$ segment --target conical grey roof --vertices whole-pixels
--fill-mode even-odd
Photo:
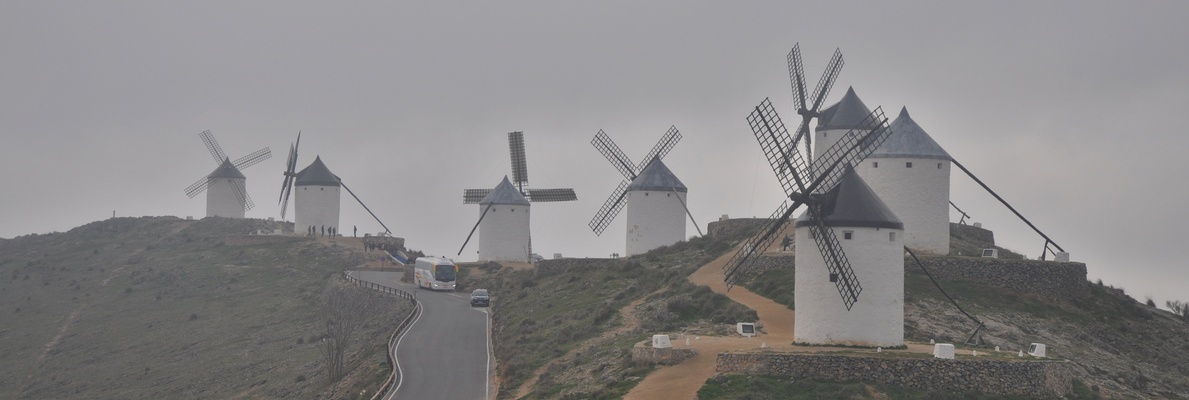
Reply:
[[[659,158],[650,162],[638,176],[631,182],[625,191],[669,191],[674,190],[678,192],[687,192],[687,188],[667,167]]]
[[[825,217],[826,225],[834,227],[869,227],[899,229],[903,229],[903,224],[886,205],[859,176],[852,167],[848,166],[837,186],[831,190],[822,195],[822,211]],[[809,217],[809,213],[805,213],[796,220],[796,226],[801,227],[812,223]]]
[[[298,173],[295,183],[296,186],[333,186],[337,187],[341,186],[341,182],[325,165],[318,156],[314,162]]]
[[[222,178],[245,179],[247,178],[232,164],[228,158],[217,167],[213,172],[208,175],[208,178]]]
[[[512,185],[507,176],[505,176],[502,181],[483,198],[479,203],[481,205],[493,204],[502,205],[522,205],[526,206],[530,205],[529,201]]]
[[[869,157],[874,158],[928,158],[950,160],[950,155],[925,132],[909,115],[905,107],[901,111],[899,115],[890,125],[892,133],[879,148],[874,151]]]
[[[817,130],[827,130],[840,129],[849,130],[857,128],[871,112],[855,93],[852,86],[840,101],[822,111],[817,128]]]

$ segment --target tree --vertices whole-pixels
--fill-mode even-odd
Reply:
[[[1171,311],[1177,316],[1183,320],[1189,323],[1189,302],[1184,302],[1177,300],[1171,301],[1166,301],[1166,304]]]
[[[386,307],[381,294],[362,288],[333,284],[327,288],[324,298],[325,333],[320,343],[322,352],[327,365],[328,380],[335,383],[346,374],[346,356],[350,344],[357,331],[370,319],[383,318],[388,314],[389,307]]]

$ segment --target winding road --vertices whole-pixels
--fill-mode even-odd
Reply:
[[[396,365],[402,377],[388,399],[487,399],[494,395],[490,380],[494,366],[490,350],[488,308],[470,308],[468,295],[454,292],[432,292],[399,282],[400,273],[376,271],[355,271],[350,274],[365,281],[413,292],[422,307],[421,315],[399,340],[395,351]]]

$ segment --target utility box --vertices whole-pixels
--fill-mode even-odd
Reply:
[[[752,337],[756,335],[755,327],[755,323],[745,323],[741,322],[736,324],[737,332],[741,335],[747,337]]]
[[[935,343],[933,354],[935,358],[948,359],[954,359],[955,351],[954,344]]]
[[[1046,345],[1039,343],[1032,343],[1029,348],[1028,354],[1035,357],[1039,357],[1043,358],[1046,357]]]
[[[1055,255],[1055,259],[1053,259],[1057,262],[1069,262],[1069,253],[1067,252],[1056,252]]]
[[[998,258],[998,249],[991,248],[989,249],[983,249],[982,252],[982,257],[987,258]]]
[[[670,339],[668,335],[653,335],[652,340],[652,348],[671,348],[672,346]]]

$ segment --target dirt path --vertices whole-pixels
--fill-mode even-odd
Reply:
[[[626,399],[643,400],[666,399],[692,399],[705,382],[715,374],[717,354],[726,351],[755,349],[763,345],[772,348],[791,348],[793,333],[793,311],[781,305],[739,286],[735,286],[728,292],[723,281],[723,268],[736,252],[732,250],[700,268],[688,278],[692,283],[709,287],[712,291],[723,294],[756,311],[764,328],[764,333],[754,338],[734,337],[701,337],[691,340],[689,347],[696,349],[699,354],[678,365],[659,368],[647,376],[623,398]],[[674,341],[674,347],[685,347],[684,337]]]
[[[740,286],[735,286],[728,292],[723,281],[723,268],[738,251],[738,247],[700,268],[687,278],[694,284],[706,286],[716,293],[720,293],[756,311],[764,330],[756,338],[733,337],[701,337],[690,341],[689,347],[696,349],[699,354],[676,366],[662,366],[647,376],[623,398],[632,400],[684,400],[696,398],[696,394],[706,381],[716,373],[716,359],[719,352],[755,349],[764,346],[776,351],[807,353],[838,350],[837,348],[792,346],[794,329],[794,311],[784,306]],[[766,255],[793,255],[794,251],[782,251],[779,238],[764,251]],[[932,345],[917,343],[907,343],[907,352],[932,353]],[[675,338],[674,347],[685,347],[684,338]],[[792,236],[791,224],[780,234]]]

